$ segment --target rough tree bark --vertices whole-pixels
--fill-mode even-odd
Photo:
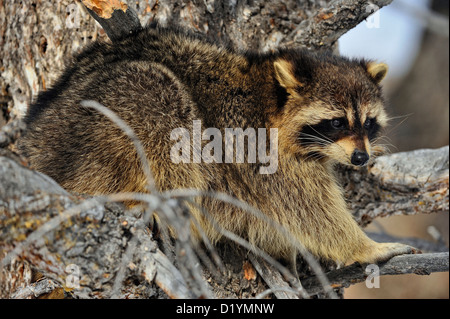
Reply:
[[[248,297],[274,295],[280,298],[305,296],[306,292],[299,286],[290,287],[278,274],[280,269],[256,256],[250,258],[262,278],[246,262],[247,250],[232,245],[220,248],[209,256],[197,250],[200,259],[211,266],[201,270],[190,262],[186,251],[168,242],[160,246],[137,213],[124,211],[122,205],[99,201],[95,206],[91,200],[68,193],[47,177],[26,168],[19,158],[6,149],[0,151],[0,297],[26,298],[37,297],[63,285],[67,295],[79,298],[149,298]],[[143,25],[156,19],[163,24],[176,23],[242,49],[270,50],[282,43],[289,45],[302,45],[313,49],[331,48],[339,37],[368,16],[367,3],[359,0],[331,1],[282,1],[275,4],[260,0],[244,3],[237,1],[224,2],[211,0],[203,1],[142,0],[130,2],[130,8],[136,11]],[[6,119],[21,116],[34,95],[49,85],[63,67],[63,59],[80,49],[83,45],[100,37],[107,38],[90,17],[81,3],[62,0],[55,6],[46,2],[33,2],[29,6],[25,2],[0,0],[0,38],[2,109]],[[342,178],[356,218],[363,226],[376,217],[399,213],[408,214],[448,210],[448,147],[437,150],[424,150],[381,157],[367,170],[342,170]],[[382,274],[407,273],[425,274],[436,271],[448,271],[448,253],[417,256],[400,256],[381,266]],[[363,280],[367,275],[360,266],[355,265],[327,273],[330,284],[336,289]],[[325,290],[323,284],[306,265],[301,280],[308,293],[321,295]],[[8,146],[23,128],[19,122],[10,122],[0,135],[0,147]],[[67,284],[73,276],[74,268],[79,276],[80,289],[70,289]],[[133,24],[137,20],[124,9],[111,17],[129,18]],[[42,273],[46,278],[32,283],[32,268]],[[157,198],[151,199],[158,208],[171,206]],[[113,41],[116,28],[110,29],[103,23],[104,28]],[[380,8],[392,1],[371,1]],[[182,209],[173,208],[173,212],[184,219]],[[224,265],[216,261],[219,253]],[[94,15],[102,13],[93,9],[90,13]],[[214,271],[214,263],[222,272]],[[134,24],[129,31],[139,26]]]

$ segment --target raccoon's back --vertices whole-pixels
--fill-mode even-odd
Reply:
[[[259,93],[254,91],[263,90],[260,83],[254,83],[256,79],[248,80],[249,62],[244,55],[236,53],[231,49],[218,46],[201,37],[185,33],[180,30],[155,28],[148,28],[132,36],[125,38],[114,44],[99,42],[95,42],[74,58],[72,63],[64,72],[49,92],[43,92],[29,110],[27,117],[28,122],[39,115],[48,106],[48,102],[61,97],[63,92],[70,92],[71,98],[75,99],[82,91],[84,95],[90,95],[95,99],[100,92],[96,91],[102,82],[113,82],[117,76],[137,76],[132,69],[127,75],[124,69],[127,63],[135,62],[139,64],[157,64],[170,71],[176,80],[184,84],[184,88],[196,104],[199,117],[210,126],[217,127],[222,125],[226,127],[231,123],[223,123],[215,121],[220,112],[225,113],[231,113],[233,107],[239,107],[243,110],[253,111],[251,106],[261,104]],[[126,93],[127,88],[111,85],[116,90]],[[247,118],[255,118],[259,111]],[[121,68],[121,73],[117,75],[117,68]],[[143,78],[147,74],[140,74],[139,78]],[[243,103],[247,107],[241,107]]]
[[[194,106],[185,88],[167,68],[158,64],[141,61],[117,61],[106,69],[91,70],[82,81],[75,80],[68,76],[64,81],[64,86],[58,86],[40,95],[36,103],[32,105],[26,119],[28,127],[26,133],[19,143],[19,148],[29,160],[32,167],[50,176],[68,190],[86,193],[108,193],[120,191],[142,191],[146,181],[135,150],[131,141],[116,125],[103,115],[92,109],[87,109],[79,104],[84,100],[94,100],[114,111],[121,118],[133,129],[143,144],[151,163],[160,175],[171,174],[184,167],[167,167],[170,154],[170,130],[179,127],[187,127],[195,116]],[[164,188],[174,185],[159,185]]]
[[[205,127],[264,127],[264,114],[257,106],[261,105],[261,91],[268,91],[260,84],[249,80],[246,57],[191,36],[169,30],[147,29],[116,44],[96,43],[78,55],[51,89],[41,94],[30,108],[26,118],[28,130],[19,147],[29,159],[32,166],[52,177],[63,186],[70,190],[92,193],[105,193],[121,191],[140,191],[145,181],[136,153],[129,138],[115,125],[103,115],[79,105],[82,100],[94,100],[109,108],[130,125],[144,144],[148,156],[162,188],[202,188],[207,181],[202,181],[202,173],[193,165],[175,165],[170,160],[170,131],[177,127],[189,128],[195,119],[200,119]],[[189,183],[187,176],[199,176]]]

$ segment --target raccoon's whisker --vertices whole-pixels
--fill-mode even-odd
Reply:
[[[314,138],[315,139],[319,139],[325,141],[329,142],[327,143],[332,143],[332,141],[325,136],[321,135],[320,133],[315,130],[315,131],[323,137],[321,137],[302,132],[301,133],[299,138],[308,137]],[[295,134],[297,134],[296,135],[300,133],[299,130],[295,130],[287,128],[284,128],[289,132]]]
[[[302,133],[303,136],[300,136],[299,139],[306,139],[308,138],[312,140],[315,140],[324,142],[326,144],[334,143],[331,140],[322,138],[317,136],[311,135],[306,133]]]
[[[390,146],[391,147],[397,148],[396,147],[390,144],[377,144],[376,146],[380,147],[384,150],[383,151],[379,151],[375,150],[376,151],[372,153],[376,155],[374,156],[386,154],[388,153],[392,153],[391,152]]]
[[[389,143],[392,143],[392,139],[388,136],[387,135],[384,135],[380,136],[374,139],[372,143],[378,143],[379,140],[384,140]]]
[[[305,153],[318,153],[321,151],[318,148],[322,147],[322,145],[319,145],[315,143],[311,144],[305,144],[301,145],[305,148]]]
[[[303,143],[302,141],[301,146],[307,149],[309,148],[313,149],[317,147],[325,147],[328,145],[324,144],[323,144],[315,142],[311,142]]]
[[[392,143],[391,142],[389,137],[384,135],[374,139],[374,141],[372,143],[377,146],[379,146],[387,148],[389,151],[389,148],[394,148],[397,152],[399,148]],[[380,141],[384,141],[386,143],[379,143]]]
[[[402,116],[391,118],[388,120],[390,121],[394,119],[397,119],[402,118],[402,120],[394,126],[393,126],[386,132],[386,136],[388,134],[392,134],[394,130],[395,130],[407,120],[412,114],[407,114],[409,115]]]
[[[309,127],[313,130],[318,134],[323,137],[323,138],[331,143],[333,143],[333,141],[321,133],[319,132],[310,125],[307,126]]]
[[[326,145],[322,145],[315,143],[309,143],[307,144],[302,144],[302,146],[306,148],[310,147],[311,148],[319,146],[320,148],[320,146],[324,146]]]
[[[308,160],[312,159],[316,160],[320,160],[326,157],[326,156],[318,152],[311,152],[311,153],[307,155],[304,159],[304,160]]]
[[[327,142],[331,142],[329,140],[316,136],[305,133],[301,133],[303,134],[298,138],[306,138],[319,140]]]
[[[388,146],[392,147],[396,149],[398,149],[397,146],[396,146],[389,141],[386,140],[382,138],[375,140],[372,142],[373,145]],[[384,143],[381,143],[382,142]]]
[[[325,146],[329,144],[329,143],[320,140],[309,138],[299,138],[299,140],[301,140],[303,145],[313,145],[315,144]]]
[[[409,117],[413,115],[413,113],[409,113],[411,114],[402,115],[393,117],[388,117],[388,121],[396,120],[398,119],[402,119],[404,121],[408,119]]]

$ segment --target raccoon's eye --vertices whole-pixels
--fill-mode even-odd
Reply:
[[[368,118],[365,122],[364,124],[364,128],[367,130],[370,130],[374,125],[375,121],[376,120],[372,118]]]
[[[343,129],[345,126],[345,121],[342,119],[335,119],[331,120],[331,126],[335,129]]]

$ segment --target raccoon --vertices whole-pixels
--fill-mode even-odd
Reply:
[[[343,263],[353,262],[372,263],[386,260],[396,255],[417,252],[412,247],[396,243],[378,243],[368,238],[354,220],[346,205],[342,190],[334,174],[335,163],[364,167],[377,151],[376,136],[388,122],[380,83],[389,69],[385,64],[296,49],[282,49],[269,53],[241,53],[178,30],[158,28],[148,28],[113,44],[96,42],[78,55],[51,89],[41,93],[26,115],[27,130],[18,147],[28,159],[32,167],[50,176],[69,191],[93,194],[106,194],[118,192],[146,192],[147,180],[132,143],[125,133],[103,115],[80,104],[83,100],[94,100],[111,109],[131,127],[142,142],[158,190],[193,189],[226,193],[253,206],[275,222],[283,225],[294,238],[289,238],[273,229],[269,223],[227,203],[206,196],[197,198],[197,203],[208,211],[220,226],[239,235],[276,258],[285,259],[295,264],[299,242],[317,257]],[[226,128],[276,128],[278,132],[277,152],[278,156],[277,170],[271,174],[259,174],[263,162],[226,163],[222,161],[208,163],[195,161],[174,163],[170,155],[175,141],[169,136],[176,128],[187,128],[191,132],[195,120],[200,120],[203,127],[217,128],[223,133]],[[201,230],[191,226],[195,235],[204,232],[211,241],[218,242],[223,236],[196,206],[190,209]]]

